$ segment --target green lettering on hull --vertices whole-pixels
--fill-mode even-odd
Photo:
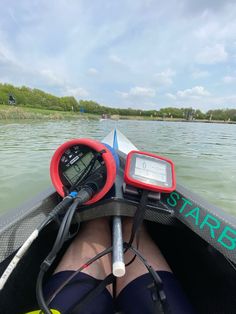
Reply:
[[[218,242],[223,246],[229,250],[234,250],[236,247],[236,231],[231,228],[232,227],[226,226],[221,234],[218,239]],[[232,237],[233,236],[235,237]]]
[[[213,239],[224,248],[225,248],[231,251],[236,249],[236,230],[232,229],[231,227],[227,226],[220,232],[221,226],[221,220],[209,213],[204,216],[202,221],[200,214],[204,212],[200,207],[191,208],[193,205],[191,201],[181,196],[178,192],[174,191],[168,196],[167,200],[167,204],[173,208],[178,209],[179,213],[184,216],[187,220],[191,219],[191,223],[194,223],[199,228],[200,232],[204,232],[209,234],[209,236]]]
[[[197,207],[191,210],[186,214],[185,215],[186,219],[188,217],[191,217],[195,219],[195,225],[198,226],[199,222],[200,210],[201,209]]]
[[[210,214],[207,214],[204,219],[200,226],[200,229],[203,229],[205,225],[209,227],[211,237],[214,239],[215,237],[215,229],[219,229],[221,224],[220,225],[220,221],[216,218]],[[210,220],[212,221],[209,221]]]

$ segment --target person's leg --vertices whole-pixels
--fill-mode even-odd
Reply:
[[[165,271],[172,272],[170,268],[162,254],[157,246],[152,240],[146,230],[143,223],[139,232],[139,240],[138,249],[145,258],[147,260],[148,264],[152,266],[154,270],[159,271]],[[140,261],[137,256],[133,263],[126,267],[126,274],[122,277],[117,280],[117,294],[119,294],[121,290],[136,278],[148,272],[145,266]],[[133,218],[125,218],[122,225],[123,229],[123,241],[128,242],[131,233],[133,222]],[[132,259],[134,255],[130,250],[125,253],[125,262],[126,264]],[[135,247],[137,247],[137,239],[135,239],[133,245]]]
[[[91,258],[95,256],[102,251],[107,248],[111,246],[111,234],[109,222],[108,218],[101,218],[85,222],[76,238],[73,241],[67,250],[65,254],[55,270],[54,274],[55,273],[67,270],[71,270],[75,271]],[[83,270],[82,272],[87,274],[95,278],[100,280],[104,279],[107,275],[111,273],[111,258],[110,254],[109,254],[99,259]]]
[[[84,223],[80,231],[69,247],[56,268],[53,276],[49,279],[44,288],[45,298],[49,299],[62,284],[79,268],[90,259],[111,245],[111,234],[109,222],[108,218],[101,218]],[[50,307],[57,309],[62,313],[66,313],[75,302],[83,299],[85,295],[95,288],[107,275],[111,273],[111,260],[110,253],[90,265],[72,279],[71,283],[67,286],[54,298],[50,304]],[[107,288],[99,295],[94,298],[80,313],[110,313],[113,309],[113,300],[111,294],[111,287]]]
[[[146,268],[137,256],[131,265],[126,267],[126,272],[125,276],[118,279],[117,282],[117,301],[118,309],[127,314],[137,314],[142,313],[149,314],[153,314],[154,306],[154,301],[153,303],[151,292],[148,288],[152,283],[152,279]],[[152,267],[158,274],[162,280],[163,284],[163,288],[167,298],[167,301],[172,313],[192,313],[193,311],[180,286],[173,274],[167,262],[159,249],[147,232],[143,224],[139,233],[138,249],[143,256]],[[133,219],[129,218],[125,218],[123,221],[123,235],[124,241],[128,242],[133,224]],[[129,251],[125,255],[125,263],[128,263],[133,257],[133,253]],[[137,247],[136,238],[132,246]]]

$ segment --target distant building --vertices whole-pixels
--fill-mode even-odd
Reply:
[[[16,105],[16,98],[11,94],[9,94],[8,100],[8,104],[11,105]]]

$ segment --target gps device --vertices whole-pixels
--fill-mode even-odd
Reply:
[[[116,173],[116,163],[112,153],[107,146],[95,140],[85,138],[81,139],[77,139],[71,140],[63,144],[57,149],[52,158],[50,168],[50,173],[52,182],[57,192],[63,197],[68,193],[75,191],[79,191],[84,185],[90,186],[94,191],[94,196],[85,204],[91,204],[101,199],[110,189],[115,181]]]
[[[124,177],[124,181],[128,184],[138,188],[149,190],[157,192],[161,192],[170,193],[176,189],[176,179],[175,174],[174,163],[170,160],[164,157],[160,156],[150,153],[138,151],[131,151],[127,156]]]

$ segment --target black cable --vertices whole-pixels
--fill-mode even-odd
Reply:
[[[68,231],[76,209],[77,209],[77,205],[82,201],[80,199],[76,199],[67,212],[62,222],[52,249],[51,251],[43,262],[40,267],[40,271],[37,279],[36,288],[36,295],[39,307],[46,314],[51,314],[51,312],[48,308],[45,302],[43,294],[43,279],[46,272],[52,264],[62,246],[67,239],[68,235]]]
[[[75,214],[78,207],[84,203],[89,199],[90,199],[93,193],[93,192],[90,187],[85,187],[80,191],[79,191],[78,195],[74,200],[73,204],[70,206],[63,219],[57,235],[57,237],[54,243],[53,247],[51,251],[43,263],[51,265],[57,254],[63,245],[65,241],[66,241],[71,238],[71,236],[69,232],[70,226]]]
[[[72,204],[75,197],[71,195],[69,195],[65,197],[53,210],[49,212],[48,217],[49,217],[53,218],[64,210],[66,209]],[[72,192],[71,194],[73,194]]]
[[[124,251],[124,253],[126,253],[128,249],[129,246],[131,246],[134,240],[136,233],[139,233],[139,230],[144,219],[144,217],[146,209],[146,205],[149,191],[147,190],[142,190],[141,198],[133,219],[133,223],[129,241],[128,240],[127,247]],[[134,257],[125,265],[126,267],[132,264],[136,258],[136,255],[134,255]],[[138,239],[137,241],[137,250],[138,248]]]
[[[129,245],[131,246],[134,240],[134,238],[140,227],[144,219],[144,217],[146,209],[146,205],[149,191],[147,190],[142,190],[142,192],[140,202],[135,213],[133,221],[133,224],[129,241],[128,242],[128,247]]]
[[[154,301],[156,301],[159,299],[160,302],[158,303],[156,302],[157,313],[164,314],[170,313],[169,305],[168,304],[165,293],[163,289],[163,285],[162,281],[160,277],[157,273],[142,255],[139,251],[132,246],[129,245],[129,243],[124,243],[124,249],[127,248],[127,249],[132,251],[142,262],[145,266],[152,277],[154,282],[155,287],[153,287],[156,290],[158,298]],[[151,289],[152,287],[152,286],[150,287]]]
[[[78,193],[77,192],[73,193],[72,193],[63,199],[49,214],[46,218],[30,235],[22,245],[13,258],[3,273],[1,277],[2,287],[3,288],[9,277],[16,267],[19,262],[23,257],[44,227],[48,225],[52,220],[57,219],[58,219],[58,215],[70,205],[73,201],[74,195]]]
[[[49,265],[49,267],[50,267],[56,256],[62,247],[65,241],[67,241],[69,238],[69,231],[73,217],[77,208],[77,206],[73,208],[69,208],[63,219],[57,235],[57,237],[54,243],[53,247],[51,251],[45,260],[44,263]]]
[[[78,193],[78,197],[74,200],[73,204],[70,206],[63,219],[60,227],[55,241],[53,247],[51,251],[43,262],[40,267],[40,271],[37,279],[36,288],[36,295],[39,307],[47,314],[51,314],[51,312],[48,308],[44,299],[43,292],[43,278],[46,272],[52,264],[63,245],[65,241],[67,241],[70,237],[69,228],[70,230],[71,223],[77,210],[78,206],[82,204],[92,197],[93,191],[88,187],[86,187]]]
[[[82,299],[77,301],[76,303],[71,305],[69,309],[64,313],[67,314],[75,314],[80,313],[81,309],[83,309],[85,305],[87,305],[93,298],[101,293],[106,287],[108,285],[113,283],[115,279],[115,276],[111,273],[98,284],[93,290],[88,292]]]
[[[138,232],[141,225],[143,221],[145,212],[145,206],[147,201],[148,191],[143,189],[142,193],[140,203],[135,214],[134,220],[131,233],[130,238],[124,249],[124,253],[126,253],[129,248],[132,248],[132,250],[135,254],[131,261],[126,264],[126,266],[129,266],[134,261],[136,257],[140,253],[137,253],[138,251],[135,252],[133,247],[132,246],[132,243],[137,232]],[[52,301],[56,296],[65,286],[69,284],[72,279],[82,270],[86,267],[87,267],[92,263],[104,255],[107,254],[112,251],[112,247],[111,247],[98,254],[93,258],[83,265],[66,280],[55,292],[52,297],[48,300],[48,304],[52,302]],[[64,238],[68,232],[67,228],[71,225],[66,221],[70,221],[71,218],[67,217],[64,218],[66,219],[63,219],[63,226],[59,229],[63,230],[62,236],[60,233],[60,237]],[[72,213],[68,211],[67,215],[66,216],[70,216],[74,217]],[[147,263],[143,257],[142,261],[145,265],[147,267]],[[58,244],[56,240],[55,245],[56,243],[56,248],[60,246],[60,241]],[[55,254],[54,249],[54,247],[50,253]],[[150,272],[149,268],[148,271]]]
[[[43,292],[43,279],[46,272],[53,262],[57,255],[57,254],[66,240],[68,239],[68,234],[70,225],[77,207],[73,206],[77,204],[77,202],[76,202],[70,207],[74,207],[66,213],[65,218],[63,220],[60,228],[55,242],[52,250],[44,261],[41,265],[39,274],[37,280],[36,289],[36,293],[37,299],[40,309],[44,311],[43,313],[47,314],[51,314],[51,312],[48,308],[44,299]]]
[[[98,157],[101,156],[102,153],[106,151],[101,150],[103,151],[94,153],[94,157],[91,159],[89,163],[85,168],[82,173],[78,178],[75,183],[71,186],[71,189],[76,189],[79,183],[81,185],[88,177],[92,170],[96,161],[97,161]]]
[[[66,209],[73,203],[73,199],[74,199],[72,196],[68,195],[58,204],[56,206],[53,210],[51,210],[45,220],[41,223],[37,229],[39,232],[49,223],[57,217],[62,211]]]
[[[140,260],[145,266],[153,279],[154,285],[148,288],[153,288],[153,292],[157,292],[157,298],[154,300],[156,305],[157,313],[164,314],[169,313],[169,309],[165,294],[163,290],[162,280],[152,267],[148,263],[141,253],[131,245],[125,242],[124,245],[124,250],[131,250]],[[98,254],[94,257],[89,260],[76,271],[68,278],[63,283],[51,296],[48,300],[46,304],[50,304],[59,293],[67,286],[71,284],[71,280],[80,272],[101,257],[112,252],[113,246],[111,246]],[[98,291],[106,286],[103,282],[96,288],[96,291],[90,291],[83,300],[81,300],[73,306],[81,306],[88,302],[96,293]],[[71,310],[74,308],[72,307],[69,309]],[[50,312],[45,313],[50,314]]]
[[[38,276],[36,286],[36,295],[38,304],[41,310],[39,314],[52,314],[52,313],[49,308],[48,308],[44,298],[42,286],[43,286],[43,279],[45,272],[41,269]]]
[[[127,267],[131,265],[134,261],[136,259],[136,255],[134,255],[132,259],[124,265],[126,266],[124,267]],[[137,238],[137,251],[139,248],[139,236],[138,238],[139,234],[138,233]],[[126,251],[125,252],[126,254]]]
[[[53,294],[47,302],[49,304],[53,301],[56,296],[61,292],[64,287],[68,285],[73,278],[84,269],[86,268],[100,258],[112,252],[113,246],[112,246],[108,248],[97,254],[97,255],[90,259],[74,272],[73,273],[70,277],[66,279],[63,283]]]

